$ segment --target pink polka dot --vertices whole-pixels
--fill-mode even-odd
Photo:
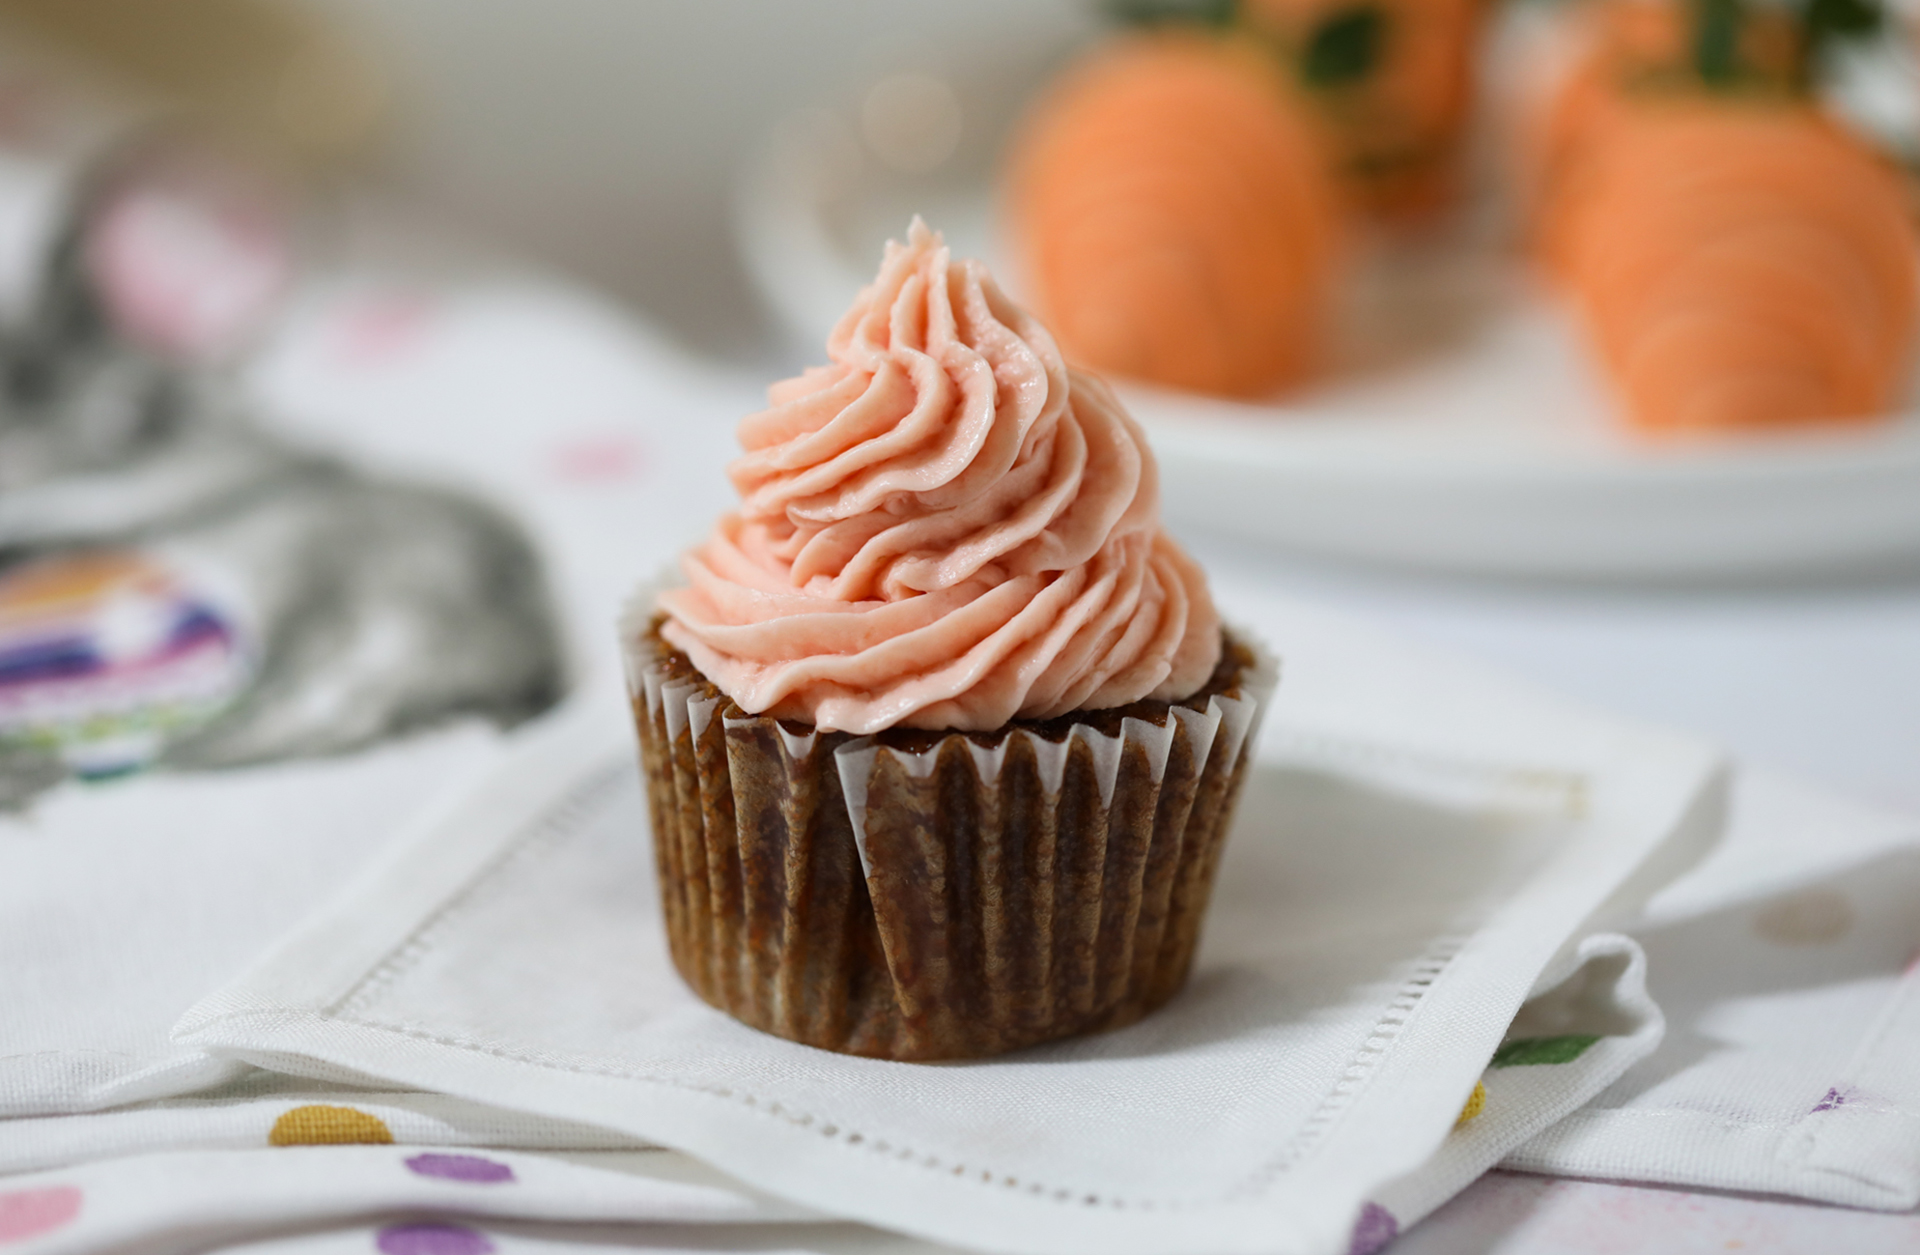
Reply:
[[[392,292],[374,296],[341,314],[334,327],[333,356],[341,364],[367,367],[390,364],[417,351],[435,320],[438,311],[426,296],[407,292]]]
[[[643,444],[638,437],[628,433],[611,433],[577,439],[558,445],[551,456],[554,474],[562,481],[577,484],[615,482],[635,478],[643,470],[646,459]]]
[[[20,1241],[57,1229],[72,1221],[80,1212],[83,1194],[77,1186],[64,1185],[52,1187],[0,1193],[0,1243]]]

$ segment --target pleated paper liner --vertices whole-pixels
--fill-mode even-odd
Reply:
[[[673,960],[684,979],[709,1003],[759,1030],[832,1051],[903,1060],[969,1059],[1133,1022],[1168,1000],[1186,981],[1259,716],[1278,679],[1274,661],[1245,639],[1228,634],[1221,664],[1201,692],[1181,703],[1145,702],[982,734],[891,731],[870,738],[823,732],[743,712],[658,635],[649,597],[623,623],[623,645],[648,792],[664,914]]]

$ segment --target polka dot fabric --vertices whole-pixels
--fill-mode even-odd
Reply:
[[[342,1226],[323,1248],[331,1252],[349,1244],[368,1255],[486,1255],[513,1250],[513,1243],[498,1236],[499,1227],[559,1219],[584,1226],[648,1221],[657,1225],[738,1226],[753,1234],[769,1223],[812,1218],[799,1208],[755,1196],[699,1164],[665,1151],[573,1151],[555,1155],[513,1151],[412,1151],[399,1145],[324,1143],[279,1147],[255,1143],[254,1149],[189,1151],[103,1160],[0,1182],[0,1251],[8,1255],[83,1255],[106,1250],[174,1249],[179,1234],[193,1234],[194,1249],[225,1249]],[[806,1249],[802,1236],[791,1247]]]

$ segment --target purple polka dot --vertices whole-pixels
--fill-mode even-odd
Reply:
[[[1398,1237],[1398,1223],[1391,1213],[1376,1203],[1368,1202],[1364,1207],[1353,1229],[1348,1255],[1377,1255]]]
[[[414,1156],[405,1160],[406,1166],[417,1175],[442,1179],[473,1183],[501,1183],[515,1181],[515,1175],[510,1165],[472,1155],[427,1153]]]
[[[376,1246],[383,1255],[492,1255],[496,1248],[484,1234],[460,1225],[433,1223],[389,1225],[377,1233]]]

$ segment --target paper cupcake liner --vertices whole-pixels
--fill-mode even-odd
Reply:
[[[681,975],[707,1002],[758,1029],[826,1050],[904,1060],[973,1058],[1135,1021],[1170,998],[1186,980],[1255,731],[1278,675],[1273,661],[1240,636],[1228,636],[1237,667],[1182,704],[1147,703],[988,734],[892,734],[856,738],[744,713],[644,625],[630,621],[623,635],[670,950]]]

